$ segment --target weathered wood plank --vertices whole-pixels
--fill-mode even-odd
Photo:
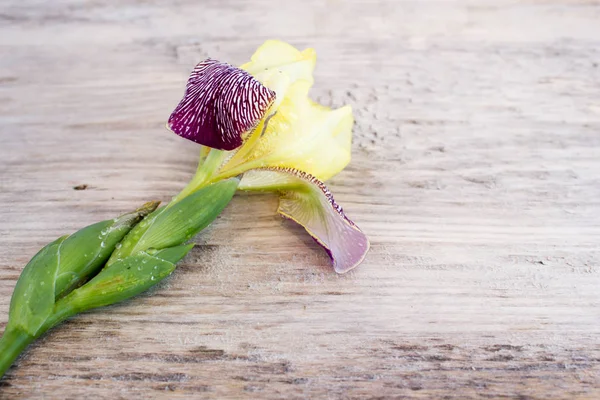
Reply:
[[[179,1],[171,5],[129,0],[114,6],[102,1],[4,2],[0,12],[0,329],[6,322],[10,295],[21,268],[42,245],[62,234],[130,209],[149,199],[167,200],[185,184],[195,169],[196,147],[165,131],[164,122],[181,95],[187,73],[197,60],[208,55],[241,64],[264,39],[275,37],[318,49],[315,99],[329,105],[353,104],[357,121],[352,165],[329,183],[338,200],[372,240],[372,249],[363,266],[343,277],[332,273],[325,255],[300,228],[275,216],[277,200],[272,196],[238,196],[212,227],[197,238],[199,245],[165,284],[130,302],[76,317],[34,345],[0,383],[1,398],[144,398],[171,397],[350,398],[519,398],[564,399],[600,397],[600,73],[600,3],[596,1],[322,1],[284,2]],[[86,191],[72,188],[87,183]]]

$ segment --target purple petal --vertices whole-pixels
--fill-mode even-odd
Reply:
[[[269,108],[275,98],[275,93],[264,86],[245,71],[227,64],[211,59],[207,59],[197,65],[188,80],[184,96],[169,118],[167,127],[175,133],[185,138],[209,147],[224,150],[232,150],[240,146],[243,140],[242,135],[252,130],[262,118]]]
[[[284,216],[302,225],[307,231],[328,253],[331,258],[335,272],[344,273],[354,268],[362,262],[370,246],[367,237],[345,214],[341,206],[336,203],[331,193],[323,183],[312,175],[290,168],[269,168],[250,171],[244,175],[240,186],[244,188],[260,187],[264,189],[278,189],[281,193],[278,212]]]

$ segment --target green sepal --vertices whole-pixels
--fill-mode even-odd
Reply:
[[[153,255],[146,252],[141,252],[117,261],[106,267],[91,280],[80,288],[76,289],[57,303],[57,310],[64,308],[70,309],[77,313],[100,307],[117,303],[135,296],[155,285],[172,273],[176,266],[176,262],[182,258],[193,248],[193,244],[178,247],[157,252]]]
[[[187,255],[189,251],[193,248],[195,244],[191,242],[191,244],[176,246],[158,251],[154,250],[148,250],[147,253],[155,257],[171,262],[175,264],[176,263]]]
[[[107,264],[110,265],[120,259],[124,259],[133,254],[150,249],[163,249],[179,245],[187,241],[214,221],[231,200],[239,183],[239,178],[231,178],[203,187],[173,204],[155,211],[133,229],[123,240],[120,248],[115,250]]]
[[[22,330],[32,336],[36,336],[37,332],[53,311],[55,296],[55,282],[60,260],[59,256],[60,246],[68,236],[63,236],[41,249],[24,268],[16,284],[11,300],[9,312],[9,327]]]

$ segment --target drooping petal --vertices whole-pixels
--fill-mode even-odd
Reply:
[[[199,63],[191,74],[187,84],[184,96],[168,120],[168,128],[178,135],[203,145],[222,150],[232,150],[240,146],[243,141],[243,135],[251,131],[258,123],[265,114],[275,99],[275,92],[267,88],[245,71],[227,64],[212,59],[208,59]]]
[[[252,170],[243,175],[239,188],[245,190],[278,190],[281,194],[278,211],[285,217],[289,218],[302,225],[317,242],[326,249],[332,260],[335,271],[339,273],[344,273],[352,269],[362,262],[369,248],[369,241],[362,231],[347,217],[340,206],[336,203],[327,187],[314,176],[292,168],[269,168]]]

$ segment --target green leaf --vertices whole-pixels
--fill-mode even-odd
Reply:
[[[157,210],[134,228],[122,241],[122,246],[113,253],[107,264],[110,265],[120,259],[124,259],[133,254],[150,249],[163,249],[179,245],[187,241],[209,225],[218,216],[231,200],[239,183],[239,178],[230,178],[204,187],[173,204]]]
[[[40,328],[53,311],[55,296],[55,282],[59,264],[59,248],[66,238],[66,235],[47,245],[36,254],[25,267],[17,282],[11,300],[9,315],[9,326],[21,330],[35,337]]]

